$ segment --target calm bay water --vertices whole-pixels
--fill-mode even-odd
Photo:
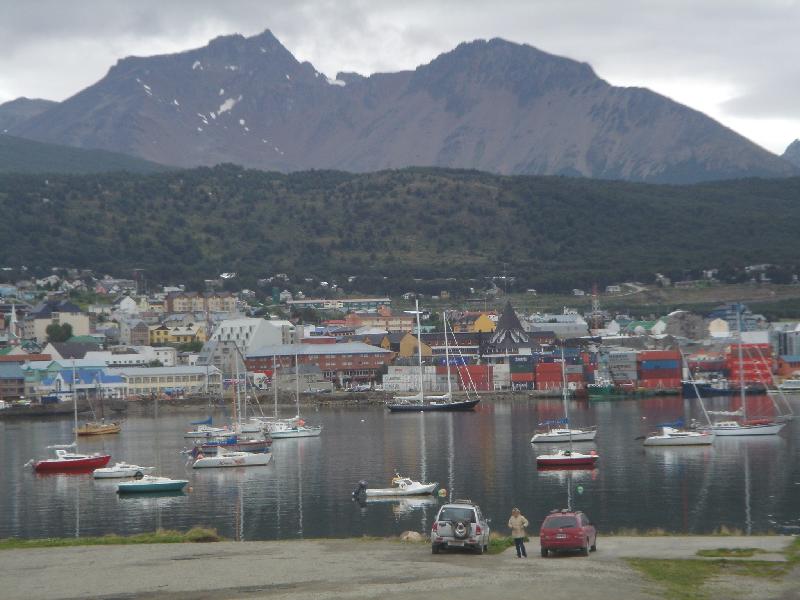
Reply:
[[[205,411],[128,416],[120,435],[81,441],[81,451],[108,451],[117,460],[160,466],[160,474],[190,479],[191,492],[165,497],[118,497],[115,481],[96,481],[89,475],[37,475],[23,466],[29,459],[45,457],[47,445],[70,441],[72,420],[0,421],[0,537],[39,537],[138,533],[163,528],[186,529],[195,525],[213,526],[225,537],[249,540],[398,534],[405,530],[427,530],[441,500],[432,498],[374,502],[361,506],[349,498],[359,479],[366,479],[372,487],[386,487],[395,469],[416,479],[438,481],[451,498],[470,497],[502,530],[512,506],[519,506],[535,527],[549,509],[571,505],[588,513],[601,530],[662,528],[672,532],[705,533],[723,526],[755,533],[800,525],[800,419],[787,425],[781,435],[761,438],[718,438],[710,448],[644,448],[635,438],[651,430],[657,422],[703,417],[696,403],[679,397],[658,397],[636,401],[571,402],[572,423],[599,425],[596,443],[580,447],[596,448],[601,457],[592,471],[536,471],[535,455],[548,449],[528,442],[538,422],[562,416],[560,399],[484,401],[475,413],[391,414],[379,407],[308,409],[307,420],[325,426],[321,438],[275,441],[271,466],[192,471],[179,451],[188,443],[182,436],[190,420],[205,417]],[[718,410],[737,407],[736,399],[720,398],[706,402]],[[769,409],[769,398],[750,398],[748,410]],[[790,398],[796,412],[800,413],[800,398]]]

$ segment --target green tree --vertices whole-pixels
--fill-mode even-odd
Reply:
[[[72,326],[68,323],[62,324],[52,323],[46,327],[46,334],[49,342],[65,342],[71,338],[73,334]]]

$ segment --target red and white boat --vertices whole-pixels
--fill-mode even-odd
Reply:
[[[593,450],[588,454],[573,450],[559,450],[553,453],[536,456],[537,467],[541,468],[558,467],[593,467],[595,463],[599,458],[597,452]]]
[[[37,472],[48,472],[52,473],[63,472],[72,472],[81,471],[86,472],[106,466],[110,460],[111,456],[106,454],[94,454],[90,455],[74,453],[69,452],[64,449],[55,449],[56,458],[52,459],[45,459],[34,462],[33,468]]]

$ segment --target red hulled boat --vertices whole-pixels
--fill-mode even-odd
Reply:
[[[56,458],[52,459],[43,459],[34,463],[34,470],[41,473],[46,472],[52,473],[63,472],[84,472],[89,471],[106,466],[110,460],[111,456],[106,454],[105,455],[97,454],[90,455],[71,453],[63,449],[55,449]]]
[[[591,468],[599,458],[597,452],[593,450],[588,454],[583,453],[572,450],[559,450],[551,454],[547,454],[536,456],[537,467],[542,468],[580,467]]]

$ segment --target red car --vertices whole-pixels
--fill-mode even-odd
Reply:
[[[541,557],[547,557],[550,551],[579,550],[587,557],[590,551],[595,551],[597,542],[597,531],[583,512],[564,510],[553,510],[544,520],[540,529]]]

